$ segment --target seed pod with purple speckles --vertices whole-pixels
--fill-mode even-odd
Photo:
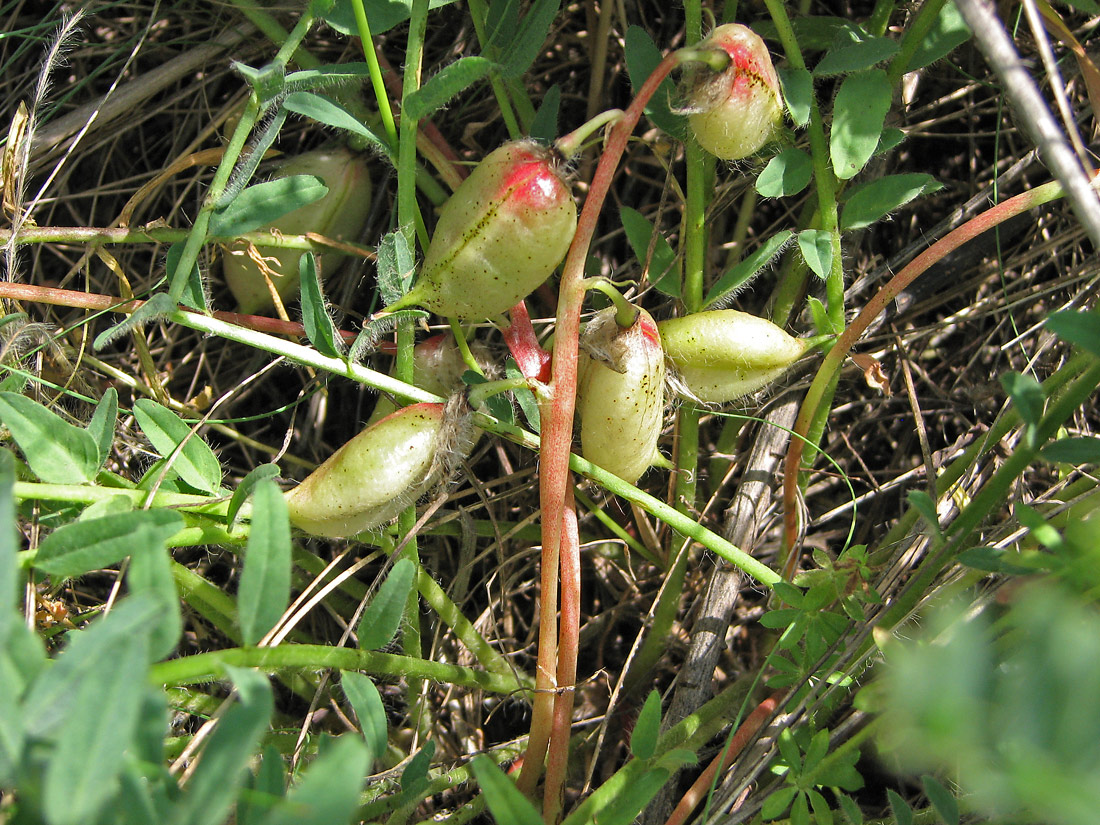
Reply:
[[[392,309],[418,306],[447,317],[473,321],[502,314],[541,285],[565,257],[577,225],[577,209],[552,152],[533,141],[523,140],[506,144],[489,154],[459,187],[443,207],[416,284]]]
[[[631,483],[636,482],[658,457],[657,442],[663,426],[665,362],[657,326],[647,312],[640,310],[633,324],[625,328],[618,325],[614,307],[600,312],[587,326],[582,337],[578,368],[577,413],[580,423],[581,453],[586,459]]]

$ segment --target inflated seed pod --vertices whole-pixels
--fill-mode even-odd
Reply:
[[[731,61],[727,69],[719,73],[698,72],[688,98],[689,124],[699,144],[709,152],[720,158],[731,160],[743,158],[754,153],[770,140],[781,123],[782,113],[779,81],[764,41],[749,28],[739,24],[727,24],[718,27],[700,44],[700,48],[719,47],[730,55]]]
[[[280,167],[276,176],[315,175],[323,180],[329,191],[324,197],[281,217],[268,228],[286,236],[314,232],[334,240],[356,241],[368,217],[371,201],[371,185],[368,167],[364,159],[346,149],[337,148],[314,151],[293,158]],[[254,314],[272,309],[273,301],[260,265],[247,254],[247,243],[234,243],[227,246],[223,267],[227,284],[243,314]],[[299,281],[299,264],[303,250],[258,247],[258,251],[271,271],[271,278],[281,298],[286,301],[296,298]],[[318,255],[318,269],[325,274],[343,257],[337,251],[328,251]]]
[[[500,315],[531,293],[549,277],[567,252],[577,224],[577,209],[552,152],[534,141],[522,140],[500,146],[483,160],[443,206],[416,285],[393,308],[418,306],[447,317],[471,321]]]
[[[468,414],[456,412],[458,405],[421,403],[402,408],[368,427],[344,445],[301,483],[286,494],[291,523],[305,532],[325,537],[346,537],[387,524],[447,476],[457,457],[463,455],[468,443]]]
[[[413,351],[413,385],[437,395],[446,397],[462,385],[462,376],[468,368],[451,334],[445,333],[431,336],[416,344]],[[368,422],[372,423],[381,419],[395,410],[397,406],[386,396],[380,396]]]
[[[761,389],[776,379],[805,354],[811,343],[792,336],[768,320],[735,310],[717,310],[697,313],[660,322],[658,327],[665,353],[675,368],[678,378],[696,399],[710,403],[725,403]]]
[[[621,328],[615,320],[616,309],[610,308],[600,312],[587,326],[582,336],[578,367],[577,414],[580,424],[581,452],[586,459],[631,483],[636,482],[658,456],[657,443],[663,426],[665,362],[657,327],[648,312],[640,309],[634,324]]]

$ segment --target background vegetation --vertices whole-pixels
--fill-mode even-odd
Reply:
[[[976,44],[953,3],[799,4],[529,3],[364,3],[375,49],[364,50],[354,4],[187,3],[155,3],[5,4],[0,52],[5,119],[1,416],[7,448],[0,458],[0,630],[0,819],[57,824],[107,822],[634,822],[1093,822],[1100,798],[1100,695],[1094,391],[1100,382],[1100,327],[1093,312],[1099,206],[1087,182],[1099,76],[1088,56],[1096,5],[1005,4]],[[531,731],[541,595],[539,473],[529,394],[481,413],[484,433],[454,479],[385,531],[336,541],[291,534],[281,494],[359,431],[382,392],[404,402],[432,397],[407,386],[410,344],[435,317],[403,321],[390,346],[358,332],[411,278],[401,242],[423,245],[439,206],[467,169],[511,136],[556,137],[604,110],[624,107],[663,53],[699,41],[714,19],[750,23],[769,40],[790,108],[781,137],[754,159],[715,163],[686,137],[675,81],[658,92],[629,144],[599,219],[586,270],[612,278],[659,320],[718,303],[770,318],[796,335],[840,335],[767,392],[721,408],[671,403],[661,445],[676,469],[652,469],[634,488],[574,459],[581,557],[576,695],[568,741],[551,741],[563,791],[522,795],[512,782]],[[371,159],[370,215],[345,265],[325,272],[323,296],[306,289],[282,322],[239,316],[219,273],[231,237],[321,250],[316,238],[272,236],[240,212],[276,157],[344,141]],[[555,279],[527,302],[541,341],[554,331]],[[596,139],[572,165],[574,193],[583,204],[602,145]],[[494,324],[464,327],[502,371],[508,352]],[[1030,87],[1054,103],[1050,119],[1016,102]],[[1003,31],[1028,69],[988,36]]]

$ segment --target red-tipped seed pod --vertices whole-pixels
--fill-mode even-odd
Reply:
[[[658,456],[657,443],[663,425],[665,361],[657,326],[647,312],[640,310],[634,323],[628,327],[620,327],[615,319],[616,309],[602,310],[587,326],[582,337],[578,368],[577,413],[580,423],[581,451],[585,458],[631,483],[636,482]]]
[[[535,142],[526,140],[507,143],[486,156],[443,207],[419,277],[411,291],[392,307],[420,306],[443,316],[472,321],[502,314],[541,285],[564,258],[577,226],[577,210],[568,187],[559,172],[552,152]]]
[[[709,152],[720,158],[731,160],[743,158],[756,152],[771,138],[780,124],[782,113],[779,81],[766,45],[762,39],[747,27],[739,24],[727,24],[718,27],[700,44],[700,48],[720,48],[730,55],[731,61],[727,69],[719,73],[699,73],[689,95],[689,123],[699,144]]]
[[[279,168],[277,177],[313,174],[321,178],[329,191],[320,199],[283,216],[270,225],[271,232],[292,235],[314,232],[334,240],[355,241],[362,230],[371,206],[371,183],[366,160],[344,148],[312,151],[291,159]],[[272,309],[273,301],[260,265],[248,255],[247,243],[234,243],[227,246],[223,267],[226,282],[242,313],[251,314]],[[302,250],[257,247],[281,299],[290,300],[296,296],[299,280],[299,262],[303,254]],[[329,251],[318,256],[318,269],[325,274],[343,257],[338,252]]]
[[[331,537],[346,537],[387,524],[447,476],[456,456],[463,454],[468,442],[466,415],[452,413],[453,405],[422,403],[402,408],[365,429],[343,446],[286,496],[291,523],[309,534]]]
[[[734,310],[715,310],[662,321],[658,326],[665,353],[675,368],[678,377],[693,397],[707,403],[725,403],[761,389],[776,379],[805,354],[813,342],[793,337],[768,320]]]
[[[437,395],[446,397],[462,386],[462,376],[468,368],[450,332],[431,336],[417,343],[413,351],[413,385]],[[386,396],[380,396],[367,423],[374,423],[394,411],[397,406]],[[471,347],[478,362],[483,365],[489,360],[479,343],[474,341]]]

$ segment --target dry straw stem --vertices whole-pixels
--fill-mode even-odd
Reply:
[[[1100,248],[1100,201],[1091,181],[1093,175],[1083,168],[1065,133],[1053,116],[1047,104],[1027,70],[992,5],[984,0],[957,0],[957,5],[985,56],[1004,85],[1006,94],[1014,106],[1016,117],[1028,133],[1060,183],[1078,219],[1086,230],[1096,248]]]

